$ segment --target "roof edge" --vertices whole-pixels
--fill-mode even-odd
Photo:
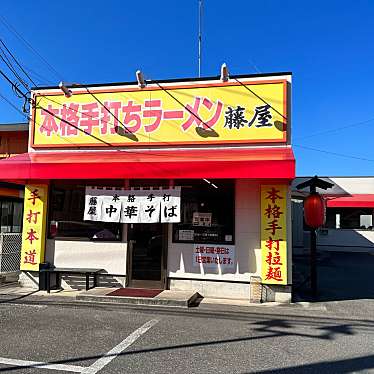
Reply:
[[[221,78],[218,74],[217,76],[201,77],[178,78],[158,80],[150,80],[146,79],[146,81],[151,81],[159,83],[169,83],[184,82],[199,81],[216,80]],[[231,78],[241,79],[246,78],[270,77],[274,76],[285,75],[291,75],[292,77],[292,72],[277,72],[273,73],[258,73],[254,74],[234,75],[230,75]],[[95,87],[112,86],[133,85],[138,84],[137,81],[127,81],[123,82],[119,82],[99,83],[85,84],[84,87]],[[54,86],[44,86],[32,87],[31,90],[50,89],[59,89],[58,85]]]

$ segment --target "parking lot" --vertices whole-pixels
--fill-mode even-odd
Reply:
[[[374,368],[373,350],[374,332],[374,322],[372,313],[358,315],[354,318],[346,314],[327,310],[322,305],[308,308],[294,307],[222,307],[212,305],[189,310],[185,309],[128,307],[122,305],[54,304],[27,303],[22,300],[10,302],[3,298],[0,304],[0,371],[20,373],[69,372],[97,373],[232,373],[267,372],[317,372],[323,370],[330,372],[348,372],[352,369],[369,370]]]

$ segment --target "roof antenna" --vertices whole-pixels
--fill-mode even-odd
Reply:
[[[203,0],[198,0],[199,2],[199,10],[198,29],[198,76],[200,79],[201,75],[201,54],[202,34],[202,18],[203,4]]]

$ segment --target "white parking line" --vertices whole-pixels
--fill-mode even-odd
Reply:
[[[141,336],[145,333],[156,324],[160,321],[154,319],[149,321],[136,330],[120,343],[111,350],[105,355],[94,363],[89,367],[82,371],[82,373],[87,374],[95,374],[105,366],[108,364],[115,358],[123,351],[131,345]]]
[[[54,364],[46,362],[41,362],[24,360],[5,358],[0,357],[0,364],[23,367],[31,367],[45,369],[56,370],[89,374],[95,374],[107,365],[123,351],[135,342],[140,337],[156,324],[160,321],[154,319],[147,322],[136,330],[120,343],[88,367],[60,364]]]
[[[69,365],[59,364],[50,364],[42,362],[31,361],[14,359],[2,358],[0,358],[0,363],[2,364],[14,366],[27,367],[31,367],[47,369],[65,371],[81,373],[84,368],[80,366]]]

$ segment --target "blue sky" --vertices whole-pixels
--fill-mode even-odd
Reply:
[[[291,71],[293,75],[292,100],[292,133],[298,175],[374,175],[373,127],[374,121],[373,89],[374,85],[373,64],[374,58],[372,17],[374,13],[374,1],[292,1],[288,0],[238,1],[204,0],[202,76],[217,75],[222,62],[226,62],[232,74]],[[48,62],[58,73],[49,68],[42,60],[0,22],[0,36],[24,65],[43,77],[32,75],[38,84],[56,84],[61,80],[89,83],[132,81],[136,70],[140,68],[151,79],[194,77],[198,75],[197,50],[198,0],[125,1],[113,0],[104,2],[99,0],[63,1],[14,1],[2,0],[0,13]],[[15,122],[24,119],[0,97],[0,122]],[[1,78],[0,92],[21,109],[22,104]]]

